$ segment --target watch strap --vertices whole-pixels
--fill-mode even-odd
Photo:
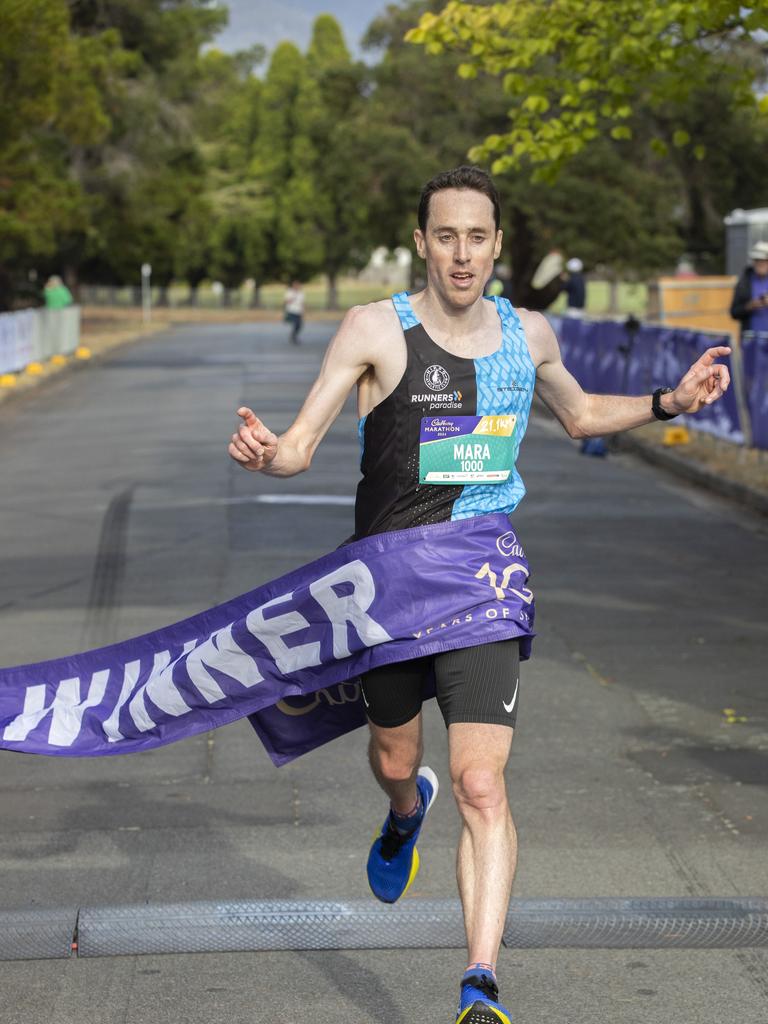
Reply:
[[[672,393],[673,389],[668,387],[660,387],[653,392],[652,399],[652,412],[655,418],[661,421],[667,421],[675,418],[678,414],[667,413],[661,406],[661,396],[665,394]]]

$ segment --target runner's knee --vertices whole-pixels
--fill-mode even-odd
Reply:
[[[473,764],[456,770],[452,773],[453,790],[460,811],[466,810],[489,811],[506,807],[506,791],[503,772],[491,767]]]
[[[421,759],[421,751],[418,744],[393,738],[390,740],[379,733],[376,738],[371,738],[371,758],[381,776],[392,782],[407,781],[415,774]]]

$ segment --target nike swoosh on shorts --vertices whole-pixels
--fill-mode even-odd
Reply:
[[[511,714],[514,708],[517,699],[519,684],[519,678],[516,682],[515,690],[511,701],[508,705],[505,701],[502,702],[506,712]]]

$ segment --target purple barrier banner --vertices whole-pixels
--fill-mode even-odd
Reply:
[[[561,351],[565,365],[586,391],[598,394],[649,394],[659,386],[674,386],[707,348],[731,344],[729,335],[714,336],[687,330],[639,324],[632,330],[623,322],[552,317],[551,321],[560,339]],[[745,437],[736,391],[733,385],[720,401],[685,419],[691,428],[708,432],[734,443],[744,443]],[[730,367],[732,356],[723,360]]]
[[[103,648],[50,661],[0,670],[0,747],[21,752],[70,756],[96,756],[141,751],[179,740],[249,715],[275,764],[282,764],[364,722],[357,683],[360,674],[380,665],[520,636],[522,658],[529,657],[535,605],[527,581],[530,569],[520,542],[506,515],[492,515],[377,535],[353,543],[253,591],[164,629]]]
[[[751,419],[753,446],[768,450],[768,333],[746,332],[742,338],[743,368],[745,388]]]
[[[693,429],[709,433],[728,441],[738,444],[745,444],[745,433],[742,425],[735,385],[733,383],[725,395],[713,405],[704,407],[694,416],[683,418],[687,425]],[[727,335],[716,337],[692,331],[679,330],[675,332],[678,357],[679,376],[710,347],[731,345],[731,338]],[[723,360],[731,369],[732,382],[734,378],[732,368],[732,355]]]

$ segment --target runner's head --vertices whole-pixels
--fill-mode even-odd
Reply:
[[[434,176],[422,189],[418,210],[418,227],[414,233],[418,255],[425,260],[429,285],[451,305],[463,307],[471,305],[483,295],[485,283],[492,274],[494,262],[500,254],[502,238],[500,228],[500,202],[494,183],[488,174],[476,167],[463,166]]]

